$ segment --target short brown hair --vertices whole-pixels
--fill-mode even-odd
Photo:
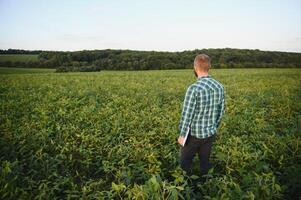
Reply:
[[[205,54],[199,54],[195,57],[194,64],[194,65],[202,68],[202,70],[207,71],[209,71],[209,69],[211,66],[211,60],[209,56]],[[207,62],[208,64],[208,66],[202,66],[201,67],[200,62]]]

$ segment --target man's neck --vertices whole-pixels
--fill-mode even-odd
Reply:
[[[198,78],[205,77],[209,75],[209,73],[207,72],[201,72],[199,73],[198,74]]]

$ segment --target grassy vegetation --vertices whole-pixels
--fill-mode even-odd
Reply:
[[[42,73],[50,73],[55,72],[55,69],[51,69],[37,68],[23,68],[7,67],[0,67],[0,75],[3,74],[25,74]]]
[[[178,124],[186,88],[195,81],[192,70],[134,71],[107,71],[84,73],[65,73],[17,74],[4,74],[2,69],[0,92],[0,154],[1,162],[0,195],[2,199],[16,199],[20,197],[27,199],[39,198],[44,199],[77,199],[81,197],[86,200],[95,198],[104,199],[215,199],[297,199],[300,194],[301,164],[300,116],[301,112],[301,69],[223,69],[212,71],[212,76],[224,84],[226,91],[226,113],[218,133],[211,157],[214,166],[204,183],[199,182],[197,176],[187,177],[181,170],[178,163],[179,147],[176,141],[178,134]],[[197,157],[193,168],[194,174],[198,173]]]
[[[38,55],[36,54],[33,55],[29,54],[0,54],[0,62],[4,62],[8,61],[15,62],[19,61],[20,62],[37,61],[38,59]]]

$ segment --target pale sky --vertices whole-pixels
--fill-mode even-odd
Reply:
[[[279,51],[301,52],[301,0],[206,0],[184,0],[180,1],[175,0],[75,0],[0,0],[0,49],[15,48],[33,50],[54,50],[113,49],[149,50],[164,51],[178,51],[208,48],[242,48]]]

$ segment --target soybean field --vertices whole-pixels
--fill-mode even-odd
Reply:
[[[210,74],[225,86],[226,104],[225,114],[217,133],[217,137],[213,147],[211,159],[213,166],[205,180],[200,180],[197,156],[193,164],[194,175],[189,177],[179,168],[179,153],[180,147],[177,143],[178,128],[185,92],[188,86],[196,80],[191,70],[115,71],[56,73],[51,70],[24,69],[21,73],[18,69],[1,68],[0,73],[0,156],[1,160],[0,183],[0,199],[193,199],[300,199],[301,181],[301,69],[211,69]]]

